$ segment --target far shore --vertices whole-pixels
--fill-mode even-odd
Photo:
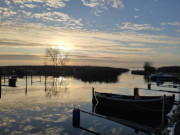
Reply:
[[[56,77],[61,76],[71,76],[77,79],[79,79],[85,82],[97,82],[95,81],[104,82],[117,82],[118,80],[118,75],[119,75],[125,72],[129,71],[129,69],[123,68],[104,67],[94,66],[35,66],[31,65],[33,66],[0,66],[0,75],[3,76],[9,76],[15,74],[22,77],[26,75],[37,75],[52,76]]]
[[[156,70],[155,71],[151,71],[137,70],[132,70],[131,73],[133,74],[142,75],[146,75],[156,73],[162,72],[163,73],[174,75],[178,77],[180,77],[180,66],[164,66],[166,67],[162,67],[156,68]]]

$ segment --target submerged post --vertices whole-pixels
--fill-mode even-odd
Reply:
[[[165,108],[165,101],[166,95],[164,95],[163,98],[162,111],[162,128],[164,125],[164,120]]]
[[[25,94],[27,97],[27,74],[26,77],[26,85]]]
[[[31,87],[32,85],[32,72],[31,74]]]
[[[94,92],[94,88],[92,88],[92,103],[94,104],[98,103],[97,102],[95,98]]]
[[[46,90],[46,73],[45,75],[45,92]]]
[[[40,83],[41,81],[41,74],[40,76]]]
[[[0,99],[1,97],[1,74],[0,76]]]
[[[5,75],[4,73],[4,85],[6,81]]]

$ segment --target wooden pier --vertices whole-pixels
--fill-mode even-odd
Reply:
[[[138,123],[125,120],[115,117],[111,116],[108,116],[107,119],[108,119],[115,122],[125,125],[132,128],[146,133],[150,133],[151,135],[151,133],[160,134],[161,129],[159,129],[143,125]]]
[[[154,134],[159,135],[161,131],[161,129],[159,128],[155,128],[144,125],[134,122],[133,122],[126,120],[122,119],[112,116],[104,116],[97,114],[85,111],[78,108],[73,108],[76,109],[75,111],[78,112],[78,117],[74,116],[75,115],[77,115],[73,113],[73,121],[75,119],[79,121],[78,125],[76,125],[76,127],[80,127],[80,112],[86,113],[97,117],[113,121],[124,125],[134,129],[138,131],[142,131],[142,132],[150,134]],[[72,111],[74,112],[74,110]]]

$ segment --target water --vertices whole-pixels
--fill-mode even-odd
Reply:
[[[72,112],[74,107],[78,107],[83,110],[90,112],[92,112],[92,86],[97,91],[103,92],[120,93],[120,94],[133,95],[133,91],[134,87],[147,88],[147,84],[145,81],[143,76],[133,75],[129,72],[123,74],[118,77],[118,83],[85,83],[80,80],[77,80],[73,78],[60,77],[58,78],[48,77],[45,85],[45,77],[33,76],[32,81],[30,76],[28,76],[27,81],[27,88],[26,85],[26,78],[19,79],[18,77],[16,84],[17,87],[10,87],[2,86],[2,92],[0,102],[0,134],[19,134],[17,135],[26,134],[34,134],[38,135],[43,134],[50,134],[57,135],[55,134],[76,135],[82,135],[93,134],[87,131],[88,130],[101,134],[107,135],[111,134],[122,135],[145,135],[147,134],[140,131],[136,133],[134,129],[118,123],[87,114],[81,112],[81,121],[80,128],[74,128],[72,125]],[[162,94],[170,95],[170,93],[157,92],[151,91],[140,90],[139,93],[141,95],[164,95]],[[159,88],[152,84],[152,89],[159,89]],[[2,84],[8,84],[3,79],[2,80]],[[176,100],[180,99],[176,94]],[[178,89],[171,88],[172,90],[176,90]],[[170,88],[162,88],[170,90]]]

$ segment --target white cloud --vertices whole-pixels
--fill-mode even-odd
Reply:
[[[64,4],[63,0],[46,0],[46,4],[44,4],[50,7],[57,8],[61,8],[65,7],[65,2]]]
[[[32,12],[22,11],[22,13],[26,16],[24,17],[28,17],[32,15]]]
[[[124,8],[124,6],[121,0],[107,0],[107,4],[109,4],[114,8]]]
[[[13,9],[9,8],[4,8],[0,7],[0,13],[2,13],[2,18],[11,17],[15,15],[16,14],[18,13],[15,12],[11,10]]]
[[[81,0],[85,6],[90,7],[94,10],[93,13],[94,15],[99,16],[99,13],[103,13],[101,12],[105,11],[109,9],[106,7],[110,6],[114,8],[124,8],[124,6],[121,0]]]
[[[44,1],[42,0],[11,0],[16,4],[22,4],[35,2],[38,3],[42,3]]]
[[[1,31],[0,32],[1,37],[0,38],[0,46],[6,47],[10,47],[15,48],[15,47],[30,48],[37,48],[34,50],[40,49],[42,50],[47,47],[56,46],[60,47],[61,43],[64,47],[70,46],[72,51],[71,50],[72,59],[87,60],[91,59],[93,61],[115,61],[121,59],[121,61],[131,61],[132,59],[136,61],[142,61],[142,55],[143,59],[148,58],[152,55],[158,55],[158,57],[162,57],[157,50],[162,48],[169,47],[171,48],[179,46],[180,40],[178,37],[172,37],[163,35],[141,34],[143,33],[128,31],[130,32],[111,33],[93,32],[80,30],[76,30],[61,28],[49,27],[36,24],[16,25],[11,24],[6,25],[1,23],[0,26]]]
[[[43,4],[49,7],[58,8],[62,8],[66,6],[65,2],[70,1],[68,0],[11,0],[16,4],[22,4],[21,7],[24,6],[31,8],[35,7],[31,4],[29,4],[33,2],[38,3],[45,3]],[[28,4],[29,5],[24,5],[24,4]]]
[[[6,5],[10,5],[11,2],[9,0],[5,0]]]
[[[77,25],[82,26],[83,24],[81,23],[81,19],[76,19],[72,18],[67,14],[60,12],[47,12],[43,13],[37,13],[32,15],[32,17],[39,19],[41,19],[45,21],[47,20],[48,21],[58,22],[62,22],[65,24],[63,25],[69,26],[73,26]]]
[[[139,18],[139,16],[134,16],[135,19]]]
[[[161,25],[169,25],[176,26],[180,26],[180,22],[162,22]]]
[[[134,8],[134,12],[135,10],[136,12],[140,10],[138,8]]]
[[[24,4],[25,1],[23,0],[11,0],[16,4]]]
[[[24,4],[19,6],[22,8],[33,8],[37,7],[37,5],[29,4]]]
[[[100,3],[96,0],[90,0],[90,2],[87,2],[87,0],[81,0],[85,6],[93,8],[94,7],[98,6]]]
[[[161,29],[162,28],[157,28],[153,27],[149,24],[132,24],[129,22],[125,22],[121,24],[123,24],[123,26],[119,26],[119,29],[126,30],[136,31],[145,30],[149,30],[160,31]]]

